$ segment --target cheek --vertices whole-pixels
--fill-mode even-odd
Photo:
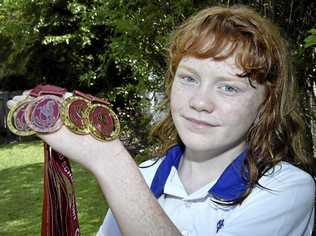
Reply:
[[[226,113],[223,117],[227,120],[226,121],[232,125],[237,126],[243,126],[241,127],[249,126],[252,124],[256,117],[258,108],[251,103],[239,103],[239,105],[235,104],[234,106],[230,106],[230,108],[229,109],[225,109]]]
[[[184,108],[188,101],[189,95],[186,90],[176,87],[178,86],[173,86],[171,90],[170,101],[171,112],[172,111],[178,111],[183,108]]]
[[[174,87],[172,87],[170,97],[170,108],[172,113],[176,108],[177,106],[177,102],[176,95]]]

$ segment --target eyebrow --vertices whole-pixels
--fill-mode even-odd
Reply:
[[[181,69],[182,68],[198,76],[199,76],[199,74],[194,68],[184,65],[180,65],[177,67]]]
[[[232,75],[234,74],[228,75],[228,74],[224,76],[217,77],[218,80],[231,81],[237,81],[242,82],[248,84],[247,82],[248,82],[246,78],[238,76],[238,74]],[[180,69],[184,69],[196,75],[197,76],[199,76],[199,73],[193,68],[189,66],[183,65],[179,65],[178,68]]]

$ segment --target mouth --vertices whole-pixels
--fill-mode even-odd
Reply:
[[[211,123],[206,121],[200,120],[193,118],[183,116],[183,118],[191,123],[196,126],[203,127],[218,127],[219,125]]]

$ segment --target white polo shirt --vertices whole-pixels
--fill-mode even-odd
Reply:
[[[258,186],[254,188],[250,195],[238,206],[224,206],[215,202],[234,200],[245,191],[246,185],[245,179],[240,175],[243,162],[246,157],[246,152],[241,153],[225,170],[217,180],[208,184],[192,194],[187,194],[179,177],[177,169],[184,150],[177,144],[167,152],[166,156],[155,163],[151,160],[143,163],[140,169],[148,185],[166,213],[183,235],[199,236],[312,236],[314,217],[315,184],[313,179],[309,174],[286,162],[282,162],[276,166],[274,172],[270,171],[258,181],[264,188]],[[121,236],[120,231],[111,210],[108,210],[105,219],[98,232],[97,236]],[[143,166],[151,166],[146,168]]]

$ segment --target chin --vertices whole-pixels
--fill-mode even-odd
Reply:
[[[184,144],[186,148],[197,151],[206,151],[222,146],[215,142],[215,140],[208,139],[208,140],[203,139],[195,137],[196,136],[192,136],[190,137],[181,137],[181,139]]]

